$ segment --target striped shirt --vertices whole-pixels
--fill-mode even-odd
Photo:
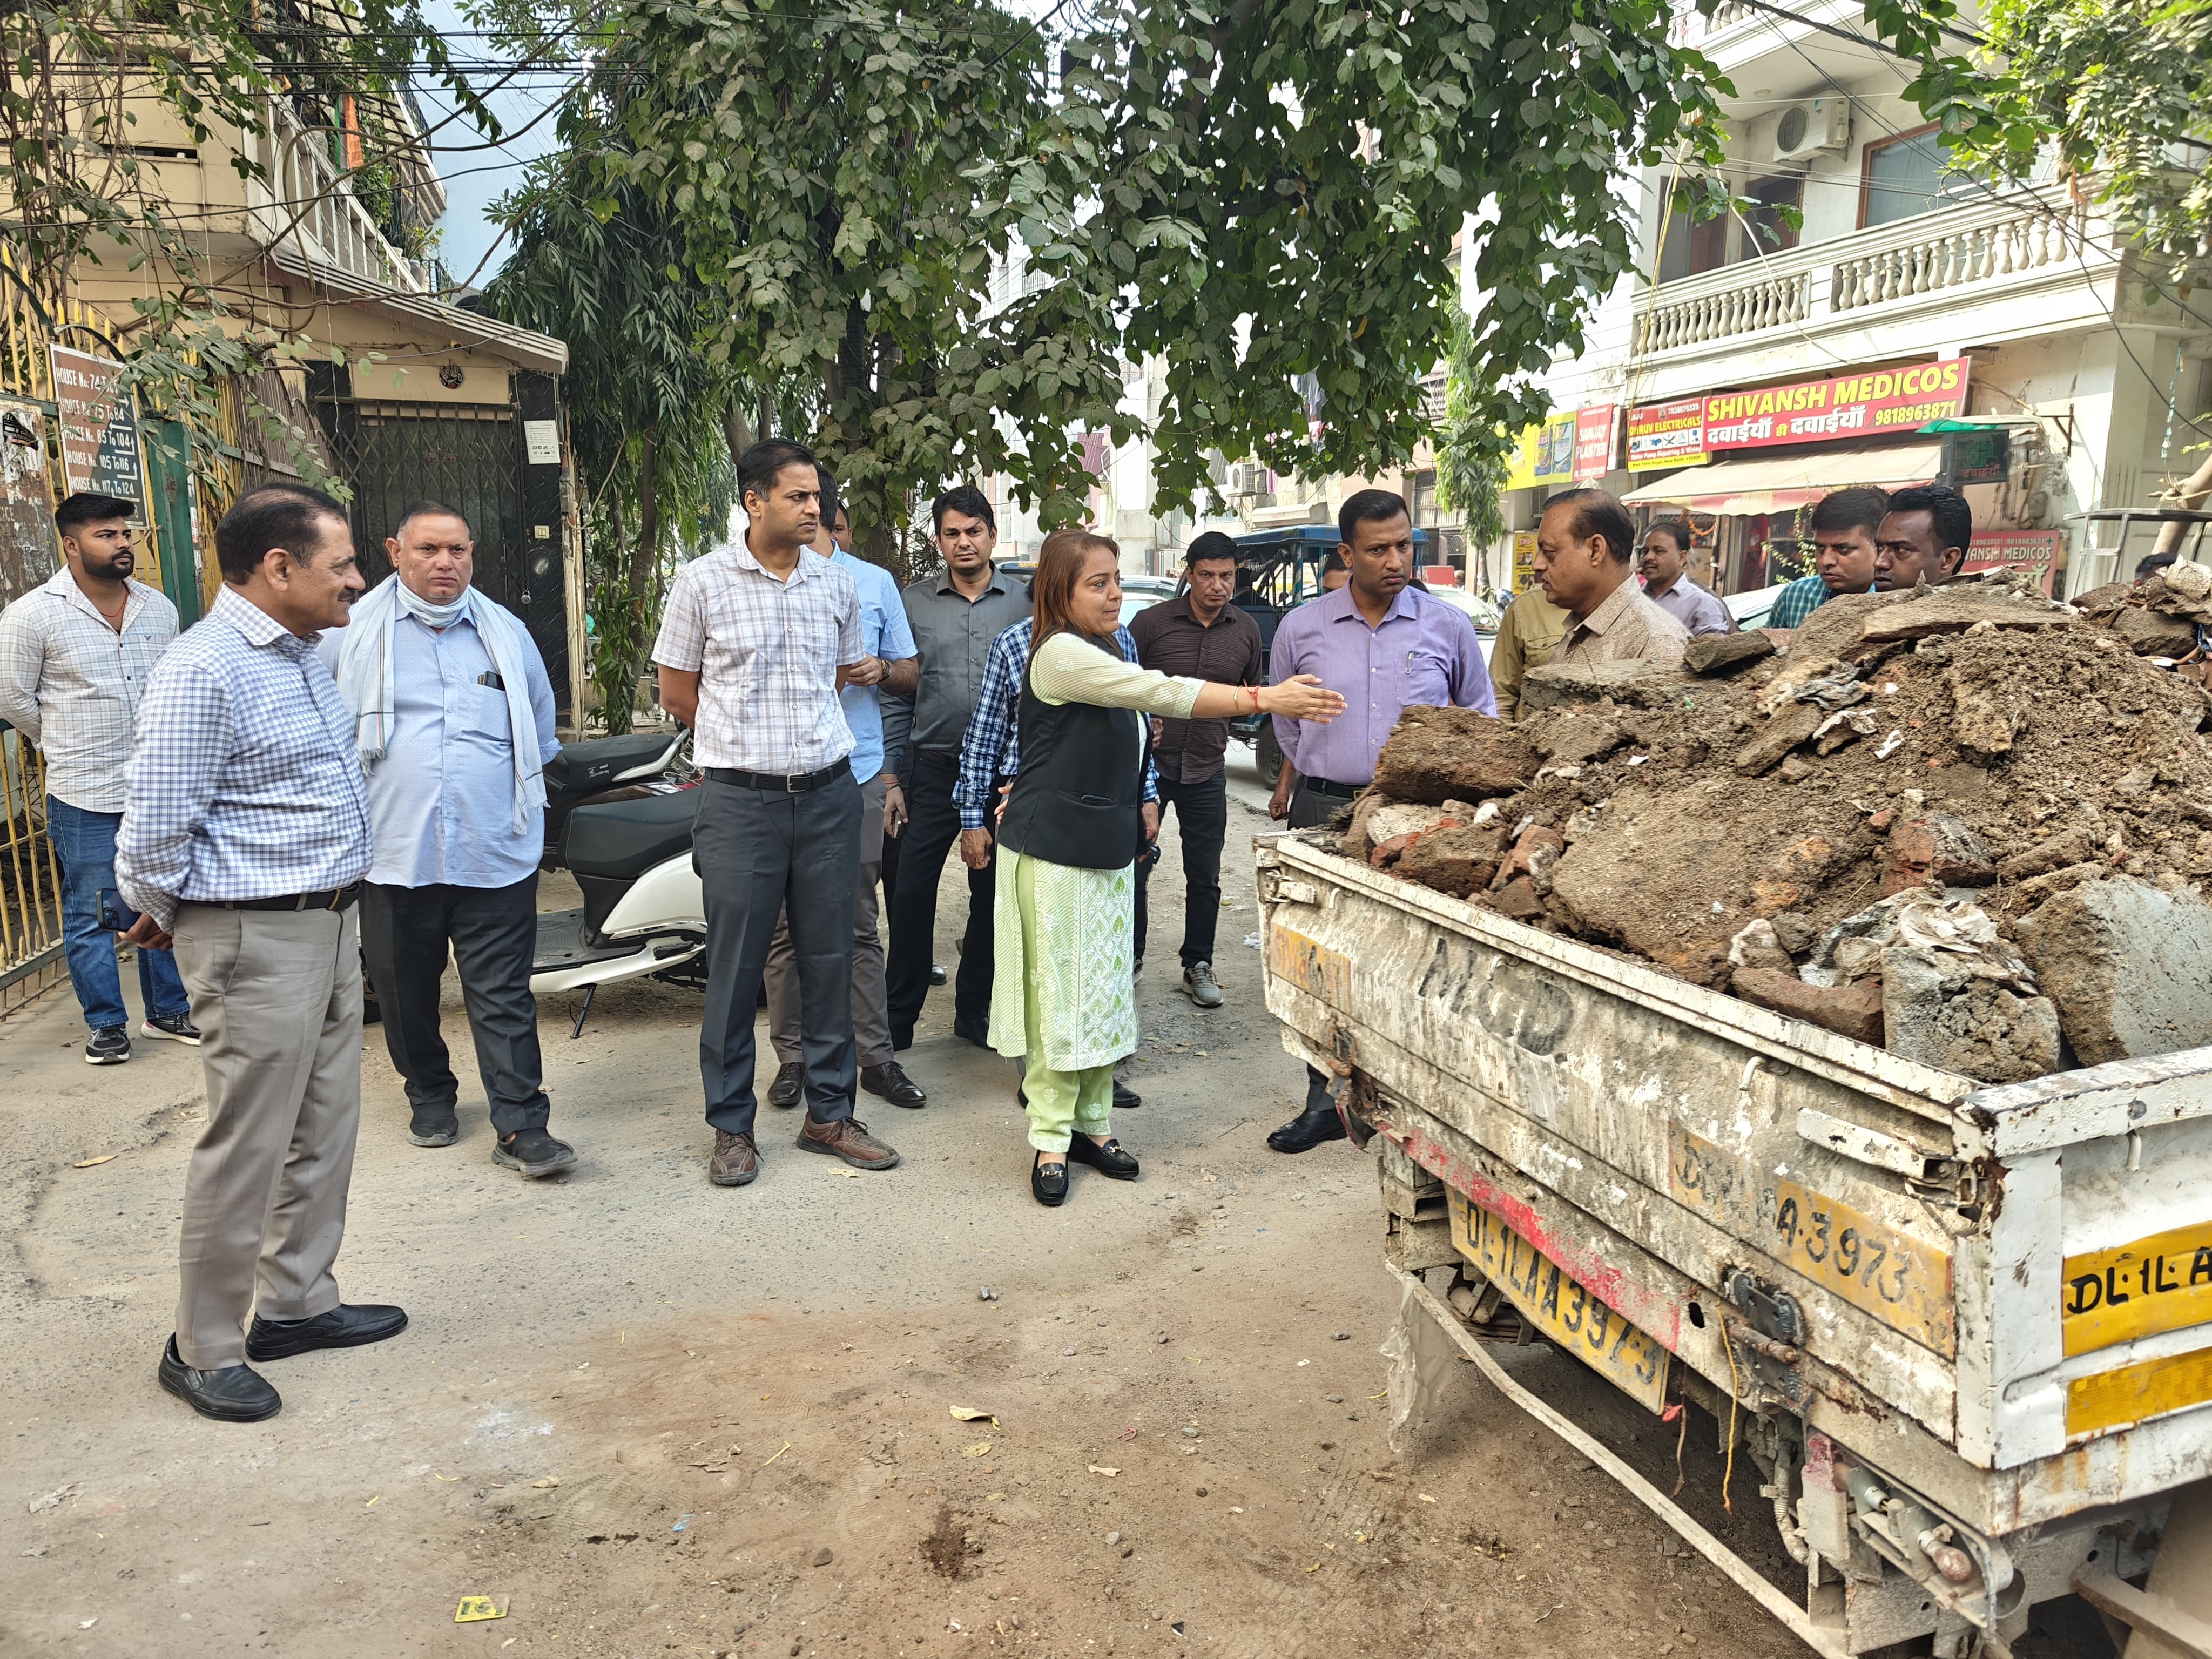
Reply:
[[[163,656],[141,702],[115,862],[118,888],[131,904],[170,930],[180,903],[270,896],[343,888],[361,879],[369,864],[370,831],[353,717],[315,649],[316,636],[297,637],[234,589],[226,586],[206,617]]]
[[[742,541],[684,565],[672,583],[652,659],[661,666],[701,675],[693,753],[697,765],[789,776],[816,773],[851,755],[856,745],[838,700],[836,672],[864,658],[860,598],[853,578],[820,554],[803,549],[787,580],[769,574]]]
[[[121,629],[110,626],[65,567],[46,582],[19,598],[0,615],[0,715],[45,752],[47,793],[84,811],[119,814],[125,800],[125,775],[131,750],[134,718],[157,660],[179,635],[179,611],[158,589],[130,580]]]

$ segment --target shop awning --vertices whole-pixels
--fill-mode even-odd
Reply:
[[[1844,487],[1871,484],[1893,489],[1933,481],[1941,469],[1941,441],[1873,447],[1831,449],[1784,457],[1745,456],[1687,468],[1627,494],[1622,500],[1632,505],[1673,505],[1724,514],[1749,515],[1791,510]]]

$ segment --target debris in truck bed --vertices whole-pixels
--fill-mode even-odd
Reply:
[[[1819,608],[1778,655],[1747,646],[1699,653],[1692,667],[1601,677],[1534,669],[1537,710],[1515,726],[1462,710],[1410,708],[1380,757],[1375,787],[1356,806],[1346,854],[1534,925],[1644,957],[1668,971],[1933,1064],[1990,1082],[2212,1042],[2212,751],[2199,623],[2212,624],[2212,568],[2181,564],[2139,586],[2113,585],[2062,605],[2000,576],[1899,593],[1842,595]]]

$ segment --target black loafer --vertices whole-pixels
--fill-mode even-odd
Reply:
[[[165,1347],[156,1373],[162,1389],[185,1401],[202,1415],[218,1421],[255,1422],[274,1416],[281,1410],[281,1398],[275,1388],[245,1364],[205,1370],[186,1367],[179,1358],[173,1334]]]
[[[340,1304],[322,1315],[303,1321],[276,1322],[255,1316],[247,1333],[246,1349],[250,1360],[264,1361],[289,1357],[313,1350],[349,1347],[377,1342],[398,1334],[409,1323],[405,1312],[397,1306],[373,1304]]]
[[[1142,1105],[1142,1097],[1116,1078],[1113,1084],[1112,1106],[1114,1109],[1132,1109]]]
[[[933,963],[928,973],[928,983],[933,987],[941,987],[948,982],[947,970],[940,964]]]
[[[897,1061],[890,1060],[880,1066],[862,1067],[859,1075],[860,1085],[866,1091],[883,1098],[896,1106],[908,1109],[920,1109],[927,1104],[927,1092],[908,1075]]]
[[[1071,1159],[1082,1162],[1113,1180],[1135,1180],[1140,1172],[1139,1160],[1122,1148],[1117,1139],[1110,1137],[1101,1146],[1079,1130],[1072,1135],[1069,1151]]]
[[[1301,1153],[1325,1142],[1346,1139],[1346,1130],[1334,1104],[1310,1108],[1267,1135],[1267,1144],[1275,1150],[1287,1153]]]
[[[802,1098],[805,1079],[805,1068],[803,1061],[787,1061],[780,1066],[777,1075],[767,1092],[766,1100],[772,1108],[781,1109],[795,1108]]]
[[[1064,1164],[1047,1167],[1042,1164],[1042,1154],[1038,1153],[1033,1164],[1031,1183],[1033,1194],[1039,1203],[1048,1207],[1057,1207],[1065,1203],[1068,1190],[1067,1164]]]

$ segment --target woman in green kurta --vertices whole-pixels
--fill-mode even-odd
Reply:
[[[1238,687],[1164,675],[1126,663],[1110,642],[1119,618],[1118,546],[1109,538],[1083,532],[1058,532],[1047,539],[1032,586],[1035,624],[1020,703],[1021,765],[1000,822],[994,922],[996,961],[990,1043],[1004,1055],[1024,1056],[1034,1195],[1047,1206],[1065,1201],[1070,1156],[1115,1179],[1134,1179],[1139,1165],[1110,1135],[1112,1065],[1137,1044],[1132,951],[1133,860],[1148,829],[1140,801],[1146,717],[1218,719],[1255,711],[1324,722],[1343,708],[1343,698],[1306,675],[1273,687]]]

